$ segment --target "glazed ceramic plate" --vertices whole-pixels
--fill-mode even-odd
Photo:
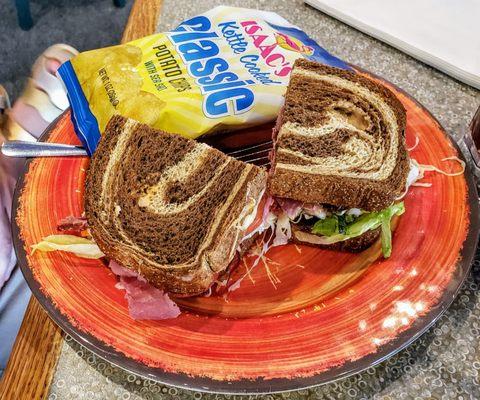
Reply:
[[[217,296],[184,299],[180,302],[183,312],[177,319],[162,321],[134,321],[129,316],[124,292],[115,288],[116,278],[101,261],[83,259],[61,252],[31,254],[30,246],[56,231],[57,222],[68,215],[82,215],[85,173],[88,163],[86,158],[29,159],[17,188],[13,229],[19,263],[34,294],[55,322],[84,346],[110,362],[135,373],[171,385],[210,392],[251,393],[285,391],[321,384],[361,371],[390,357],[420,336],[451,303],[469,270],[477,242],[479,225],[476,192],[470,172],[455,177],[429,172],[423,182],[432,183],[431,187],[413,187],[405,198],[406,213],[399,220],[393,236],[393,254],[388,260],[381,258],[379,243],[357,255],[293,245],[282,246],[269,251],[266,258],[243,281],[239,289],[229,294],[228,298]],[[460,169],[458,162],[441,160],[449,157],[462,156],[432,115],[402,91],[384,82],[394,91],[408,111],[406,136],[408,146],[418,145],[410,154],[421,163],[434,165],[448,171]],[[263,140],[270,135],[270,126],[209,140],[223,149]],[[43,137],[45,141],[77,144],[68,113],[53,124]],[[252,264],[253,259],[245,256],[235,274],[241,277]]]

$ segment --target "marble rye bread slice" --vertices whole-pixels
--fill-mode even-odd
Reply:
[[[382,85],[358,74],[299,58],[295,63],[285,98],[285,105],[278,118],[275,130],[273,159],[269,182],[269,190],[272,195],[292,199],[306,203],[325,204],[347,208],[359,208],[366,211],[379,211],[389,206],[404,191],[409,168],[409,159],[405,143],[406,111],[394,94]]]
[[[241,245],[244,229],[242,223],[247,215],[252,213],[254,205],[259,202],[266,185],[266,172],[258,167],[240,162],[204,144],[173,134],[162,132],[121,116],[114,116],[110,121],[92,158],[87,175],[85,201],[86,216],[94,239],[105,254],[125,267],[136,271],[151,284],[172,294],[183,296],[197,295],[207,290],[222,271],[226,270]]]

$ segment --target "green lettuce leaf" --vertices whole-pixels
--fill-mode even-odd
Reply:
[[[355,221],[358,218],[353,215],[349,215],[345,214],[341,215],[334,214],[327,218],[318,220],[314,227],[316,234],[326,236],[331,236],[339,234],[347,235],[347,229],[348,225]]]
[[[328,236],[332,236],[339,233],[339,226],[338,219],[337,215],[333,215],[327,218],[318,220],[313,227],[312,232],[318,235]]]
[[[343,216],[333,215],[323,220],[317,221],[312,228],[312,233],[322,236],[321,244],[331,244],[353,238],[359,236],[368,231],[381,227],[382,253],[386,259],[391,255],[392,244],[391,243],[391,230],[390,223],[393,216],[403,214],[405,210],[403,202],[399,202],[379,212],[364,213],[357,218],[352,219],[351,216]]]

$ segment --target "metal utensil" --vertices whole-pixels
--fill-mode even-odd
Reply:
[[[73,156],[87,156],[87,152],[83,147],[71,145],[41,142],[11,141],[7,141],[2,144],[1,149],[2,154],[11,157],[50,157]]]
[[[7,141],[2,145],[1,150],[2,154],[11,157],[46,157],[83,156],[87,156],[87,152],[83,147],[63,144],[40,142],[14,141]],[[263,166],[267,166],[269,162],[268,155],[272,147],[272,140],[261,143],[237,149],[234,151],[226,152],[226,154],[245,162],[252,163]]]
[[[273,142],[270,140],[265,142],[260,143],[250,146],[240,148],[234,151],[228,151],[224,153],[243,162],[255,164],[259,166],[270,166],[270,161],[269,154],[272,150]]]

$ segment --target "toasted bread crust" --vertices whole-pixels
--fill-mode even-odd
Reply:
[[[409,166],[408,155],[403,151],[392,175],[392,179],[386,182],[382,182],[344,177],[336,177],[303,173],[279,169],[269,178],[268,189],[273,196],[288,198],[306,203],[325,204],[347,208],[359,208],[366,211],[379,211],[389,206],[401,193],[398,188],[404,188]]]

